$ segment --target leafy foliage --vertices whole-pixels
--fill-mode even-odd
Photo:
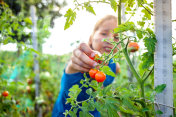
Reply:
[[[118,27],[114,29],[114,33],[119,33],[124,32],[130,30],[134,30],[135,28],[135,26],[133,22],[126,22],[120,25],[118,25]]]
[[[111,8],[116,12],[117,8],[117,4],[116,0],[107,0],[110,1]]]
[[[69,8],[64,16],[65,18],[66,16],[66,22],[64,28],[65,29],[69,28],[70,26],[71,25],[72,25],[75,20],[76,16],[76,12],[74,12],[70,7],[70,10]]]

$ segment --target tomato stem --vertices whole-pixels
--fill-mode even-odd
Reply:
[[[138,83],[140,84],[142,101],[144,102],[143,108],[146,108],[145,96],[144,91],[144,82],[142,82],[142,80],[140,76],[135,69],[129,57],[127,50],[127,47],[122,41],[121,45],[123,53],[130,68],[132,72],[136,78]],[[118,25],[122,24],[121,23],[121,0],[119,0],[118,11]],[[122,34],[123,33],[119,33],[119,37],[121,37],[118,39],[122,40],[123,39]],[[145,112],[145,115],[148,117],[149,117],[149,112]]]

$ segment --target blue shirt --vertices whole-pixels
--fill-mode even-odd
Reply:
[[[68,93],[69,93],[69,89],[74,85],[76,84],[80,86],[81,86],[80,81],[81,79],[85,79],[84,78],[83,74],[79,72],[77,73],[69,74],[65,73],[65,69],[61,80],[61,87],[59,95],[53,109],[52,116],[53,117],[65,117],[63,113],[66,111],[64,110],[70,110],[71,106],[70,104],[64,104],[66,103],[66,99],[69,98]],[[77,101],[81,101],[85,100],[89,98],[89,96],[86,92],[87,88],[83,87],[81,93],[78,95],[77,100]],[[103,83],[104,87],[112,83],[114,79],[114,77],[106,75],[106,79]],[[116,72],[116,65],[111,59],[108,65],[115,74]],[[90,112],[94,117],[100,117],[100,112],[98,112],[95,108],[95,110]],[[77,117],[79,114],[80,113],[77,113]]]

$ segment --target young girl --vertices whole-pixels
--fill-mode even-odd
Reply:
[[[84,43],[81,43],[77,49],[73,50],[73,54],[70,61],[69,62],[64,71],[61,82],[61,89],[57,100],[54,106],[53,110],[52,117],[64,117],[64,114],[65,110],[69,110],[72,106],[70,104],[66,104],[66,99],[69,98],[68,94],[70,89],[73,85],[77,84],[81,87],[80,80],[84,78],[82,73],[80,72],[89,72],[90,69],[95,67],[95,66],[99,64],[88,57],[94,57],[95,55],[95,51],[99,51],[102,55],[105,51],[105,53],[109,53],[113,47],[113,45],[107,42],[103,41],[103,39],[114,39],[114,41],[119,41],[119,39],[115,37],[118,35],[112,35],[112,30],[117,27],[117,19],[116,17],[111,15],[107,15],[98,21],[95,26],[92,34],[90,37],[88,44]],[[89,96],[86,92],[86,88],[83,88],[81,92],[78,96],[77,101],[81,101],[85,100],[89,98]],[[111,61],[113,60],[111,60],[108,65],[114,73],[118,73],[120,69],[119,65],[117,62],[116,64]],[[104,87],[112,83],[115,77],[107,76],[106,80],[103,83]],[[99,112],[95,109],[96,110],[89,112],[95,117],[100,117],[100,112]],[[117,48],[116,50],[115,48],[114,53],[117,52]],[[77,116],[79,116],[79,113],[77,113]]]

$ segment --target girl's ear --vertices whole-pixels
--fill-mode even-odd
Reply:
[[[91,49],[93,49],[92,46],[92,34],[89,38],[88,44]]]

